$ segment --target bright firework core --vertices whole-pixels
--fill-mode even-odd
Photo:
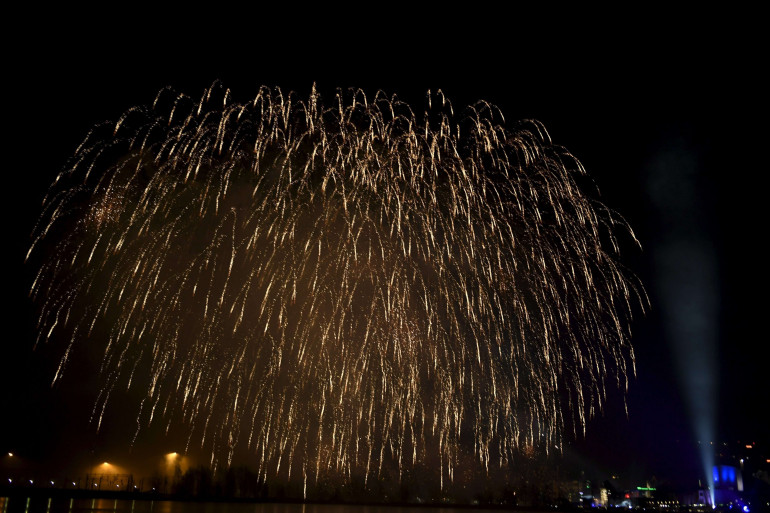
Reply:
[[[574,436],[603,405],[607,383],[624,388],[634,363],[628,326],[632,303],[639,303],[640,289],[615,262],[617,226],[632,233],[620,219],[580,191],[584,168],[567,150],[552,143],[542,124],[526,120],[506,129],[496,108],[481,102],[456,119],[442,92],[429,96],[429,111],[421,121],[408,106],[381,93],[369,98],[359,91],[339,95],[326,107],[313,89],[307,102],[264,87],[250,103],[231,103],[228,92],[215,84],[198,102],[163,89],[151,106],[133,108],[114,124],[95,128],[78,149],[71,166],[52,184],[30,253],[46,255],[31,291],[40,306],[40,339],[61,345],[62,361],[54,380],[60,379],[74,348],[84,343],[103,352],[103,386],[94,409],[98,426],[113,391],[121,387],[147,391],[136,408],[139,427],[158,422],[186,426],[189,443],[211,448],[212,461],[231,461],[236,448],[247,447],[262,477],[304,481],[330,475],[371,479],[389,468],[400,474],[420,461],[439,469],[441,487],[451,481],[459,464],[474,461],[483,468],[510,465],[517,457],[561,445],[565,436]]]

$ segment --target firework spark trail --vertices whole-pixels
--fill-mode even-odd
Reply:
[[[314,89],[307,103],[264,87],[250,104],[230,103],[230,93],[215,83],[198,102],[165,88],[150,107],[134,107],[114,124],[94,128],[52,186],[30,250],[48,254],[32,286],[32,296],[40,303],[39,340],[68,340],[55,380],[61,378],[74,343],[102,347],[104,385],[93,411],[99,423],[114,387],[147,386],[137,417],[139,428],[153,422],[186,423],[190,440],[212,448],[212,460],[228,459],[241,443],[256,454],[262,476],[286,475],[306,480],[327,473],[375,476],[389,460],[402,469],[430,456],[441,460],[442,487],[451,478],[465,446],[483,466],[508,464],[520,450],[558,446],[567,432],[580,430],[602,404],[608,379],[625,388],[634,360],[628,327],[631,307],[643,294],[614,262],[616,226],[629,228],[616,216],[584,195],[575,181],[585,170],[565,149],[552,144],[543,126],[531,120],[508,129],[496,123],[497,109],[481,102],[458,122],[442,92],[429,96],[430,109],[421,123],[408,106],[379,92],[370,102],[361,91],[338,95],[332,107],[325,109]]]

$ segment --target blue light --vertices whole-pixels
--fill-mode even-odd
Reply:
[[[746,513],[749,513],[750,509],[749,511],[749,507],[748,505],[744,505],[743,507],[743,511]]]
[[[720,482],[724,485],[736,485],[736,468],[731,466],[725,465],[715,465],[712,470],[713,476],[713,481],[714,485],[718,486]]]

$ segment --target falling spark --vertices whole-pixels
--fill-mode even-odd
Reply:
[[[451,482],[463,451],[472,451],[481,466],[507,465],[520,453],[562,445],[564,438],[585,429],[586,421],[605,403],[605,381],[625,387],[635,365],[629,328],[632,305],[645,302],[642,289],[615,261],[617,228],[634,235],[622,219],[580,191],[583,166],[564,148],[553,144],[541,123],[526,120],[506,129],[496,108],[482,101],[458,119],[441,91],[429,96],[429,110],[421,122],[407,105],[380,92],[370,100],[358,89],[348,101],[342,91],[327,109],[314,88],[307,103],[264,86],[249,103],[239,104],[216,82],[197,102],[164,88],[150,107],[132,107],[116,124],[91,130],[64,173],[52,185],[29,252],[44,255],[31,294],[40,306],[38,329],[43,340],[68,340],[55,380],[61,379],[73,344],[102,348],[104,385],[93,408],[99,423],[116,385],[146,391],[136,416],[139,429],[163,418],[187,427],[189,438],[211,446],[211,460],[231,462],[235,449],[244,446],[256,455],[260,475],[279,475],[300,468],[302,485],[324,473],[370,478],[390,463],[400,472],[419,461],[439,461],[442,487]]]

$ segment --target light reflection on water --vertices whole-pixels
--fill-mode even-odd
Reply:
[[[201,502],[164,501],[85,498],[74,499],[62,497],[55,498],[35,497],[31,498],[21,497],[0,497],[0,513],[461,513],[469,511],[450,508],[402,507],[350,505],[305,504],[247,503]],[[480,513],[484,510],[477,509],[473,511]]]

